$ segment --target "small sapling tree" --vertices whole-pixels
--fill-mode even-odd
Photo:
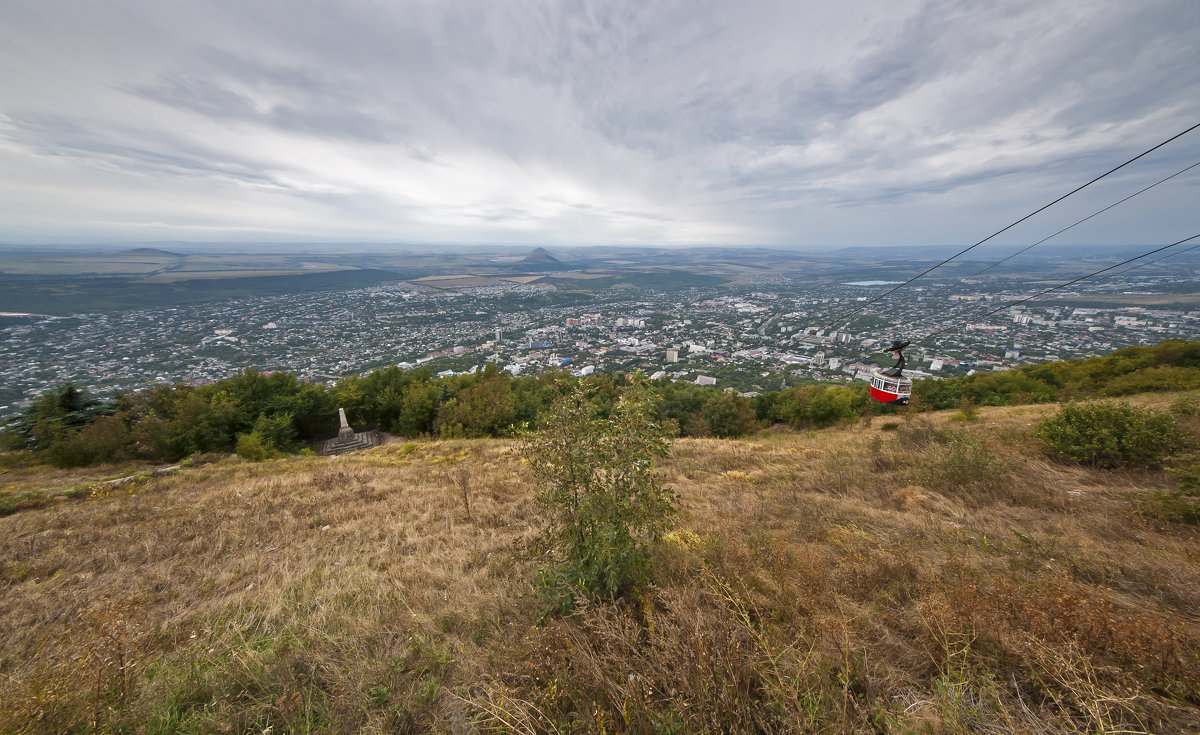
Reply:
[[[664,486],[654,468],[656,460],[666,456],[674,429],[655,418],[653,397],[640,373],[623,389],[610,414],[603,417],[590,399],[588,387],[580,383],[553,403],[538,432],[526,435],[522,451],[538,484],[537,499],[546,523],[541,537],[555,562],[539,571],[539,588],[550,607],[566,611],[579,594],[592,599],[611,599],[648,580],[650,547],[666,529],[676,506],[674,491]]]

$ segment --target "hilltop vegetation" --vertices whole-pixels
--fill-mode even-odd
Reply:
[[[1007,405],[1059,401],[1095,397],[1115,397],[1147,392],[1188,390],[1200,387],[1200,343],[1172,340],[1149,347],[1133,347],[1119,350],[1109,355],[1080,360],[1056,362],[1038,366],[1027,366],[997,373],[983,373],[945,381],[918,381],[913,390],[925,405],[935,408],[950,408],[965,398],[976,405]]]
[[[674,529],[650,550],[649,583],[616,602],[588,603],[541,623],[532,580],[545,561],[532,477],[516,441],[505,439],[419,440],[336,458],[286,457],[259,463],[202,457],[174,472],[105,484],[103,478],[129,473],[130,465],[81,470],[17,465],[1,476],[6,490],[23,486],[63,500],[0,517],[0,730],[7,732],[684,732],[975,733],[1195,732],[1200,726],[1199,536],[1160,500],[1194,503],[1198,394],[1135,397],[1132,409],[1170,417],[1186,445],[1167,471],[1135,466],[1108,470],[1061,458],[1035,435],[1043,421],[1060,415],[1057,405],[996,407],[877,418],[823,431],[776,430],[747,439],[680,438],[657,467],[681,508]]]
[[[520,425],[537,426],[550,401],[578,380],[563,372],[516,378],[490,364],[476,374],[437,379],[427,370],[404,371],[393,367],[343,379],[334,387],[304,382],[285,372],[266,375],[249,372],[209,385],[158,385],[103,401],[84,395],[68,384],[48,392],[6,427],[5,437],[11,448],[30,450],[29,457],[64,467],[134,459],[173,462],[196,453],[235,451],[241,443],[247,457],[301,451],[313,441],[337,429],[337,407],[344,407],[351,422],[404,437],[478,438],[512,436]],[[1200,388],[1200,342],[1169,341],[1152,347],[1133,347],[1106,356],[938,381],[918,381],[914,388],[914,407],[935,409],[1009,405]],[[654,386],[656,415],[675,424],[683,436],[741,437],[782,422],[799,429],[824,427],[896,410],[868,400],[866,385],[806,385],[752,398],[665,380]],[[600,413],[610,411],[618,391],[629,382],[629,376],[601,374],[586,379]]]

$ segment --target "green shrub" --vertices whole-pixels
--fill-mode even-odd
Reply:
[[[79,430],[68,432],[65,436],[45,450],[45,455],[50,463],[58,467],[74,467],[85,466],[101,462],[112,462],[123,458],[128,438],[128,432],[123,422],[119,418],[101,416]]]
[[[748,400],[723,391],[711,393],[700,413],[712,435],[723,438],[738,437],[752,432],[756,427],[758,422],[753,409]]]
[[[253,433],[240,435],[237,442],[236,452],[239,457],[249,461],[258,462],[273,458],[276,454],[272,447],[258,435]]]
[[[1168,523],[1180,523],[1195,524],[1200,523],[1200,509],[1195,502],[1194,498],[1190,498],[1179,492],[1151,492],[1143,499],[1138,510],[1144,515]]]
[[[973,421],[978,419],[978,409],[972,400],[968,397],[964,396],[959,402],[957,407],[960,412],[955,416],[960,416],[964,420]]]
[[[112,407],[68,382],[44,392],[34,400],[28,408],[6,422],[3,432],[3,446],[12,449],[48,449],[56,443],[67,439],[71,432],[83,429],[99,416],[112,413]],[[78,451],[68,451],[67,455],[77,455]],[[72,459],[72,463],[79,464]]]
[[[1168,470],[1175,478],[1179,484],[1177,489],[1163,492],[1153,492],[1145,498],[1141,505],[1142,513],[1161,520],[1186,524],[1195,524],[1200,521],[1200,454],[1189,454],[1177,459]]]
[[[830,426],[842,421],[856,419],[867,400],[865,387],[861,384],[852,387],[834,386],[807,386],[783,390],[778,395],[772,409],[777,420],[786,422],[797,428],[820,427]]]
[[[1192,453],[1178,458],[1167,470],[1176,477],[1178,484],[1178,494],[1185,497],[1200,498],[1200,455]]]
[[[666,456],[675,426],[655,418],[653,398],[644,380],[636,379],[622,389],[610,415],[601,417],[585,386],[579,385],[555,402],[542,423],[542,430],[527,437],[522,452],[538,485],[537,500],[546,522],[540,539],[556,563],[539,571],[538,587],[548,610],[568,610],[578,594],[593,599],[613,598],[648,580],[651,544],[667,529],[669,517],[675,512],[675,496],[653,469],[656,461]]]
[[[1040,423],[1036,433],[1051,454],[1094,467],[1108,468],[1129,467],[1157,468],[1185,447],[1176,420],[1170,415],[1130,406],[1126,403],[1110,403],[1065,404],[1054,416]]]
[[[261,414],[254,421],[252,433],[262,439],[263,443],[273,448],[284,451],[289,450],[295,441],[297,433],[293,425],[293,415],[288,412],[273,415]]]
[[[1181,417],[1193,418],[1200,417],[1200,396],[1194,393],[1190,393],[1176,398],[1171,404],[1169,409],[1172,414]]]

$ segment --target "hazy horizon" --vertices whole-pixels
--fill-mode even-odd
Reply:
[[[441,253],[465,255],[491,253],[524,254],[537,249],[568,255],[573,251],[626,250],[676,252],[703,251],[707,250],[734,253],[773,252],[803,255],[825,256],[845,251],[881,251],[912,256],[944,257],[966,247],[965,243],[913,245],[904,243],[813,246],[714,244],[559,244],[527,243],[432,243],[321,241],[304,242],[196,241],[147,241],[56,243],[0,243],[0,253],[51,253],[110,254],[139,249],[152,249],[191,255],[251,253],[255,254],[378,254],[417,252],[434,249]],[[1097,244],[1093,243],[1047,243],[1021,256],[1026,259],[1049,255],[1063,251],[1087,250],[1091,254],[1108,254],[1137,251],[1156,243]],[[984,246],[963,259],[975,260],[999,259],[1008,253]],[[343,248],[332,253],[329,248]]]

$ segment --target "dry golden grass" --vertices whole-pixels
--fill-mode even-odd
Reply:
[[[14,462],[0,466],[0,516],[24,510],[64,502],[73,498],[89,495],[94,485],[112,479],[136,474],[144,468],[133,463],[104,465],[82,468],[61,469],[27,462]]]
[[[297,458],[252,464],[233,459],[99,490],[88,484],[109,474],[18,468],[3,476],[6,484],[52,496],[81,485],[94,488],[64,501],[25,506],[0,520],[0,731],[7,732],[548,732],[1195,732],[1200,729],[1200,539],[1195,528],[1155,524],[1136,513],[1139,497],[1174,482],[1167,473],[1103,472],[1051,463],[1038,454],[1031,427],[1054,407],[981,408],[978,422],[952,421],[950,412],[919,417],[887,431],[884,422],[819,432],[774,434],[741,441],[680,439],[662,473],[680,498],[679,528],[661,544],[656,585],[623,603],[585,607],[539,627],[524,596],[535,564],[536,508],[515,444],[504,441],[436,441],[389,445],[337,459]]]

